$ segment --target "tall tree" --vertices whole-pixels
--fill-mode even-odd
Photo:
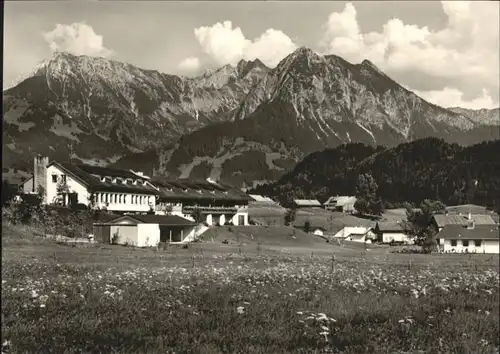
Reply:
[[[311,230],[311,225],[310,221],[306,220],[308,221],[305,221],[304,226],[304,231],[305,233],[309,233]]]
[[[366,173],[358,176],[356,187],[356,194],[357,202],[354,206],[359,213],[366,214],[381,215],[384,209],[383,204],[381,200],[377,195],[378,185],[373,177],[370,173]]]
[[[10,202],[15,196],[17,192],[17,189],[15,185],[11,184],[6,180],[3,180],[2,185],[2,205],[6,205],[10,203]]]
[[[288,210],[285,215],[285,225],[287,226],[292,225],[296,218],[296,209],[297,208],[293,207],[289,209]]]
[[[436,245],[434,236],[434,232],[431,227],[431,221],[434,214],[443,212],[446,208],[442,202],[433,200],[425,199],[420,205],[420,210],[413,209],[409,202],[405,204],[407,220],[405,223],[405,228],[409,235],[415,238],[417,244],[421,245],[425,251],[430,252]]]

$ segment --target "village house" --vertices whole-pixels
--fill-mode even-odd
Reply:
[[[293,202],[295,207],[298,208],[319,208],[321,207],[321,203],[318,200],[314,199],[295,199]]]
[[[366,226],[345,226],[333,236],[334,239],[358,242],[362,242],[371,243],[375,238],[372,227]]]
[[[48,157],[35,157],[33,177],[23,183],[21,189],[23,193],[42,193],[42,203],[66,205],[73,204],[80,204],[98,209],[120,212],[147,212],[155,209],[157,188],[150,183],[147,176],[137,172],[80,164],[79,165],[63,162],[53,161],[49,162]]]
[[[314,235],[323,236],[327,229],[321,226],[316,226],[318,227],[313,227],[311,230]]]
[[[472,219],[467,225],[445,225],[437,235],[440,241],[440,248],[443,252],[462,253],[486,253],[499,254],[499,233],[500,231],[498,225],[476,225]]]
[[[377,236],[377,240],[382,243],[393,243],[391,242],[408,244],[412,243],[410,237],[405,229],[404,225],[400,222],[378,222],[375,227],[374,232]]]
[[[139,247],[152,247],[157,246],[160,242],[179,243],[192,242],[203,232],[198,232],[199,226],[195,223],[179,216],[171,215],[135,215],[127,215],[114,217],[104,222],[93,224],[93,230],[94,240],[100,243],[129,245]]]
[[[356,197],[352,196],[335,196],[329,198],[324,204],[323,202],[323,206],[326,210],[333,211],[337,211],[345,213],[353,213],[355,210],[354,205],[356,202]]]
[[[228,186],[225,186],[212,180],[202,181],[193,181],[185,179],[181,179],[173,180],[161,177],[153,177],[151,183],[158,188],[158,201],[156,207],[156,214],[169,214],[176,215],[193,220],[193,214],[195,210],[199,210],[203,218],[202,222],[209,226],[216,225],[225,225],[229,224],[237,226],[248,225],[248,205],[250,197],[244,193]]]

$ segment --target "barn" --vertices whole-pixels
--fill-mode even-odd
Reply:
[[[161,242],[186,242],[194,237],[196,224],[188,219],[173,215],[125,215],[114,218],[102,223],[93,224],[94,240],[101,243],[110,243],[128,245],[140,247],[147,247],[156,246]]]

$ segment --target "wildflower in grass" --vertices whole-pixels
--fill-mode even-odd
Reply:
[[[238,306],[236,310],[238,314],[244,314],[244,307],[242,306]]]

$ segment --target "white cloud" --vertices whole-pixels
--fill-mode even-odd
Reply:
[[[284,57],[294,51],[297,47],[293,42],[286,34],[279,30],[271,29],[266,30],[261,36],[253,40],[250,40],[246,38],[239,27],[233,28],[231,21],[225,21],[222,23],[218,22],[212,26],[207,27],[205,26],[194,29],[195,36],[201,46],[202,50],[220,65],[230,64],[234,65],[242,59],[251,60],[258,58],[265,64],[272,67],[276,66]]]
[[[337,54],[352,62],[361,62],[365,57],[390,74],[401,73],[408,75],[408,83],[411,87],[411,76],[425,75],[427,77],[439,78],[441,82],[452,81],[458,88],[442,92],[442,98],[450,94],[451,90],[455,92],[453,97],[460,98],[460,91],[478,94],[483,88],[492,92],[498,106],[497,94],[499,87],[499,2],[442,1],[442,9],[448,17],[448,22],[445,28],[435,31],[425,27],[406,24],[395,18],[389,20],[379,32],[362,33],[358,24],[354,5],[349,2],[341,13],[331,13],[325,26],[325,32],[320,44],[325,53]]]
[[[201,64],[199,58],[195,57],[188,57],[183,60],[179,63],[178,68],[183,72],[187,74],[190,74],[196,72],[200,69]]]
[[[443,107],[449,108],[454,107],[458,107],[472,109],[478,109],[485,108],[490,109],[497,108],[498,104],[493,100],[488,91],[484,88],[481,95],[471,100],[463,100],[463,94],[460,90],[453,88],[446,87],[442,90],[420,91],[413,90],[416,94],[430,102]]]
[[[90,26],[84,23],[79,22],[68,25],[58,24],[56,26],[52,31],[44,33],[44,38],[49,45],[51,52],[68,52],[75,55],[84,55],[104,57],[109,57],[113,52],[105,47],[104,46],[102,36],[95,33],[94,29]]]

